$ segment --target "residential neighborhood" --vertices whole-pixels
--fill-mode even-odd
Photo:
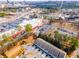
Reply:
[[[34,2],[29,1],[27,2],[23,0],[24,1],[11,1],[7,0],[5,1],[1,1],[0,4],[0,58],[79,58],[79,8],[76,8],[76,6],[72,8],[69,8],[72,6],[67,3],[74,4],[73,0],[71,3],[67,1],[68,2],[63,1],[63,5],[67,4],[70,6],[65,6],[60,8],[56,6],[54,7],[56,8],[50,8],[51,3],[55,3],[60,5],[62,4],[58,4],[62,1],[46,1],[42,2],[36,1],[38,2],[32,1]],[[42,5],[46,4],[47,2],[47,5],[43,7]],[[75,3],[77,3],[76,1]]]

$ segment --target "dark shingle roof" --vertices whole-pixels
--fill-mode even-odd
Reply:
[[[53,57],[58,58],[64,58],[66,55],[66,53],[58,48],[54,46],[40,38],[38,38],[34,44],[40,47]]]

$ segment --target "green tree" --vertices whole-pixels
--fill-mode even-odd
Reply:
[[[6,34],[2,34],[4,35],[2,36],[4,40],[4,42],[7,42],[12,40],[12,37]]]
[[[62,45],[62,35],[57,31],[53,32],[55,33],[54,38],[55,38],[54,43],[54,45],[58,47],[59,48],[63,47],[62,46],[61,43]]]
[[[32,31],[32,27],[31,24],[27,24],[25,27],[26,32],[30,33]]]
[[[79,58],[79,55],[77,55],[77,58]]]
[[[78,42],[79,44],[78,40],[74,37],[72,37],[71,40],[72,48],[71,49],[75,50],[78,46]]]
[[[21,30],[21,26],[19,25],[17,25],[17,30]]]
[[[54,38],[58,41],[62,40],[62,35],[57,31],[53,32],[55,33]]]
[[[64,41],[67,41],[68,39],[68,38],[67,34],[63,36]]]
[[[9,15],[5,13],[0,13],[0,17],[3,17]]]

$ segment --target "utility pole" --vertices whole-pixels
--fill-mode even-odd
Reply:
[[[9,2],[9,0],[7,0],[7,5]]]
[[[26,1],[24,0],[24,4],[26,4]]]
[[[60,10],[62,8],[63,4],[63,0],[61,2],[61,4],[59,8]]]

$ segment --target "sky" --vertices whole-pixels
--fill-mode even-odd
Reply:
[[[24,0],[27,1],[63,1],[61,0]],[[79,1],[79,0],[62,0],[65,1]],[[24,1],[22,0],[8,0],[11,1]],[[5,0],[0,0],[1,1],[7,1]]]

